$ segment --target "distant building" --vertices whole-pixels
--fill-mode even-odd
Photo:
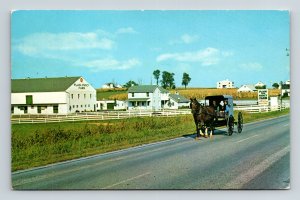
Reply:
[[[91,111],[96,111],[96,90],[82,77],[57,77],[55,78],[38,78],[16,79],[11,79],[11,114],[66,114],[78,112]]]
[[[220,88],[218,89],[223,88],[234,88],[234,82],[230,81],[227,79],[225,80],[224,80],[217,82],[217,88]]]
[[[107,89],[122,88],[123,88],[123,86],[119,84],[109,83],[107,83],[101,86],[103,87],[100,88]]]
[[[243,85],[236,91],[241,92],[253,92],[257,91],[257,90],[254,85]]]
[[[265,84],[260,81],[254,85],[256,88],[261,88],[267,85],[265,85]]]
[[[290,96],[290,80],[288,80],[283,84],[281,85],[283,86],[280,86],[281,91],[281,95],[284,96],[285,95]]]
[[[122,110],[127,109],[127,103],[126,101],[116,100],[98,100],[100,101],[96,101],[96,109],[97,111],[106,110]]]
[[[169,91],[161,87],[154,85],[139,85],[137,86],[133,86],[128,89],[128,109],[142,109],[159,110],[163,108],[167,107],[167,103],[169,102]]]
[[[182,96],[177,93],[178,94],[169,94],[169,100],[170,100],[168,104],[170,109],[176,109],[185,107],[189,107],[190,100],[189,100],[186,98]]]

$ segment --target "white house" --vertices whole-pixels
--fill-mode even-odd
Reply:
[[[101,86],[103,87],[101,88],[106,89],[121,88],[123,88],[123,86],[119,84],[109,83],[107,83]]]
[[[169,101],[169,91],[161,87],[154,85],[140,85],[138,86],[133,86],[128,89],[128,109],[144,109],[155,110],[159,110],[167,106],[167,104]]]
[[[101,86],[103,87],[101,88],[106,89],[111,89],[115,88],[114,84],[112,83],[107,83]]]
[[[104,110],[120,110],[127,109],[127,103],[126,101],[116,100],[98,100],[100,101],[96,101],[96,109],[97,111]]]
[[[227,79],[225,80],[224,80],[217,82],[217,88],[234,88],[234,82],[230,81]]]
[[[58,77],[56,78],[37,78],[15,79],[11,79],[11,114],[66,114],[78,112],[89,111],[96,111],[96,90],[82,77]]]
[[[247,85],[243,85],[236,91],[241,92],[252,92],[257,91],[257,90],[254,85],[249,85],[245,84]]]
[[[178,94],[169,94],[169,100],[170,100],[168,104],[170,109],[176,109],[185,107],[189,107],[189,105],[190,101],[186,98]]]
[[[281,87],[280,85],[281,90],[281,94],[282,96],[286,94],[289,96],[290,96],[290,80],[287,80]]]

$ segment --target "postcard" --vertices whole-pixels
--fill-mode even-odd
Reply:
[[[11,153],[12,189],[17,190],[225,190],[245,190],[290,189],[290,12],[284,10],[76,10],[16,10],[11,13]]]

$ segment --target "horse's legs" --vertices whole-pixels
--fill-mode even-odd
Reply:
[[[199,123],[195,121],[196,129],[196,139],[199,138],[200,138],[199,127]],[[201,130],[200,129],[200,131],[201,131]]]
[[[205,137],[208,137],[208,127],[206,125],[205,130]]]
[[[203,125],[201,125],[200,130],[200,134],[203,138],[204,134],[202,133]]]
[[[210,128],[211,130],[210,134],[210,138],[212,138],[213,134],[213,126],[211,124]]]

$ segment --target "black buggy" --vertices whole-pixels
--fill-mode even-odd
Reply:
[[[227,134],[231,136],[233,132],[235,123],[237,126],[237,133],[241,133],[243,129],[243,116],[241,112],[238,113],[238,118],[237,122],[235,122],[234,115],[233,104],[233,100],[232,96],[228,95],[218,95],[214,96],[207,96],[205,99],[205,106],[215,107],[214,108],[216,115],[214,125],[214,127],[218,126],[222,126],[226,125],[227,127]],[[226,107],[226,102],[228,105],[228,109],[229,107],[227,114],[225,111]]]

